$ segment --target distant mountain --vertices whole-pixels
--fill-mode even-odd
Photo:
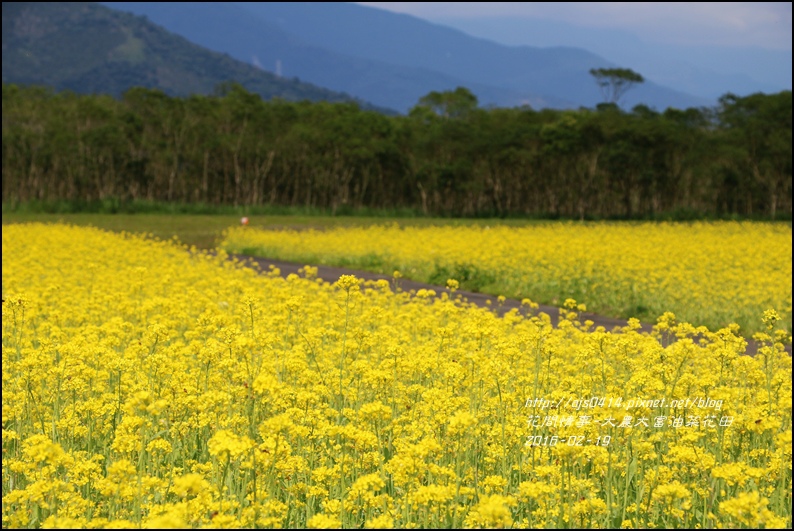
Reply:
[[[472,18],[433,18],[433,22],[459,29],[470,35],[499,42],[506,45],[546,47],[564,45],[586,49],[641,73],[648,79],[706,98],[715,99],[728,92],[744,96],[757,92],[774,93],[792,88],[792,52],[788,50],[775,50],[746,46],[713,46],[674,45],[649,41],[629,31],[610,28],[597,28],[580,26],[557,20],[522,17],[493,16]]]
[[[581,48],[567,47],[540,48],[527,46],[511,47],[468,35],[458,30],[432,23],[410,16],[350,3],[333,2],[319,3],[293,2],[255,2],[239,4],[251,12],[278,22],[283,28],[312,44],[320,45],[335,51],[402,65],[412,65],[457,77],[468,83],[479,83],[527,92],[549,99],[561,99],[591,108],[601,101],[600,94],[589,72],[590,68],[604,68],[621,66]],[[663,109],[669,106],[684,107],[707,103],[702,99],[649,82],[633,90],[626,98],[626,106],[642,103]]]
[[[406,111],[431,90],[451,90],[461,85],[471,89],[483,105],[514,106],[528,104],[534,107],[592,107],[601,101],[599,90],[589,73],[589,69],[621,66],[584,50],[572,48],[541,48],[504,46],[410,16],[348,3],[332,2],[283,2],[231,3],[107,2],[108,6],[146,16],[170,30],[209,48],[227,53],[236,58],[299,77],[332,89],[346,92],[376,104]],[[701,106],[714,102],[647,82],[630,92],[624,100],[627,107],[642,103],[655,108]]]
[[[235,81],[266,99],[278,97],[290,100],[322,100],[336,102],[354,100],[351,96],[292,79],[281,78],[223,54],[205,49],[150,22],[146,18],[124,13],[93,3],[2,3],[2,79],[4,83],[35,84],[82,93],[105,93],[118,96],[133,85],[160,89],[169,95],[210,94],[223,82]]]
[[[417,103],[419,98],[434,90],[440,91],[465,86],[475,91],[483,102],[510,105],[530,104],[537,107],[553,106],[557,107],[576,106],[573,102],[556,97],[542,98],[526,90],[520,91],[467,82],[462,79],[426,69],[383,62],[335,52],[321,46],[313,45],[281,28],[277,22],[261,18],[232,3],[214,2],[190,4],[190,8],[186,10],[186,4],[175,2],[104,2],[108,7],[145,16],[173,32],[210,49],[224,52],[237,59],[286,76],[297,76],[316,84],[352,94],[382,106],[406,111]],[[361,94],[367,94],[371,99],[364,98]]]

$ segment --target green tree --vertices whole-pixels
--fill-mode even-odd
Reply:
[[[726,134],[726,139],[735,145],[739,154],[738,168],[752,175],[759,194],[764,198],[761,202],[766,204],[767,211],[771,219],[775,219],[780,206],[790,211],[791,199],[792,149],[792,91],[783,91],[777,94],[768,95],[759,93],[741,97],[729,93],[720,98],[719,117]]]
[[[415,115],[422,109],[428,109],[437,115],[447,118],[461,118],[469,116],[473,110],[477,108],[478,102],[477,97],[470,91],[463,87],[458,87],[453,91],[447,91],[441,92],[433,91],[420,99],[416,107],[412,109],[411,114]]]
[[[644,78],[639,74],[630,69],[618,68],[600,68],[598,69],[590,69],[590,74],[594,77],[605,100],[608,103],[618,104],[621,97],[630,89],[635,85],[644,82]]]
[[[384,116],[351,104],[268,101],[234,83],[220,87],[217,96],[172,97],[156,89],[132,88],[120,100],[4,84],[2,93],[3,201],[7,207],[31,202],[47,209],[125,208],[126,201],[193,202],[226,205],[301,206],[344,214],[363,208],[415,209],[430,215],[481,216],[537,215],[587,218],[763,215],[768,218],[791,217],[791,91],[742,97],[727,94],[716,108],[656,111],[640,104],[628,113],[613,103],[601,103],[596,110],[480,109],[467,89],[429,94],[406,116]]]

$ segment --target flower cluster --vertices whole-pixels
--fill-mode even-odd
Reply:
[[[452,297],[421,297],[353,277],[319,280],[311,274],[286,278],[258,273],[219,254],[192,252],[168,242],[60,225],[4,225],[3,250],[2,370],[3,528],[262,527],[266,528],[409,527],[791,527],[792,358],[783,350],[776,314],[766,313],[766,344],[755,357],[743,355],[746,342],[732,326],[713,331],[662,315],[655,334],[643,334],[633,325],[614,333],[579,322],[580,303],[570,300],[559,328],[551,328],[548,315],[514,310],[501,317]],[[566,404],[592,395],[638,399],[630,412],[613,404],[589,411],[544,408],[543,404]],[[677,426],[632,422],[628,428],[617,425],[627,414],[636,419],[707,417],[716,414],[733,422]],[[527,424],[528,417],[586,415],[618,422]]]
[[[360,227],[336,227],[328,230],[274,231],[233,228],[227,231],[222,246],[229,252],[250,252],[259,248],[266,257],[297,261],[319,259],[327,265],[347,265],[387,274],[396,269],[415,280],[442,285],[451,277],[460,283],[448,287],[479,291],[520,299],[527,297],[541,303],[562,306],[567,297],[585,302],[592,312],[649,321],[670,310],[682,320],[716,329],[738,322],[745,337],[766,329],[757,317],[768,308],[778,308],[780,315],[767,318],[782,320],[784,329],[791,333],[792,305],[792,226],[783,224],[725,222],[608,224],[604,223],[535,222],[527,226],[494,225],[490,226],[420,226],[376,225]]]

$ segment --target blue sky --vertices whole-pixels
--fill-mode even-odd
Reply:
[[[554,20],[588,28],[627,30],[641,36],[645,41],[676,45],[695,45],[740,47],[749,46],[777,50],[792,50],[792,6],[791,2],[771,3],[758,2],[714,3],[704,2],[634,3],[591,2],[587,3],[515,2],[401,2],[397,3],[375,2],[358,2],[362,4],[407,14],[430,20],[473,19],[485,17],[506,17]]]

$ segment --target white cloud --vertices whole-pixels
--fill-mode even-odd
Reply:
[[[558,2],[448,2],[360,2],[365,5],[413,15],[426,19],[443,18],[466,18],[508,16],[557,20],[587,27],[624,29],[642,35],[644,39],[672,44],[755,46],[781,50],[792,50],[792,4],[788,2],[744,2],[724,3],[702,2],[635,2],[631,3],[611,2]]]

